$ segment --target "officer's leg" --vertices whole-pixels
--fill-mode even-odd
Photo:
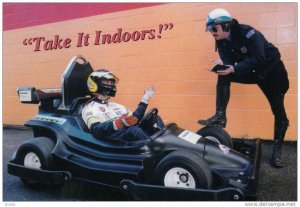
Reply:
[[[281,161],[281,148],[284,140],[285,134],[289,124],[285,110],[284,105],[284,94],[280,94],[276,96],[273,96],[269,94],[268,93],[267,97],[271,106],[271,108],[275,118],[274,129],[274,140],[273,151],[271,161],[271,165],[278,168],[284,166]]]
[[[230,95],[230,86],[231,82],[233,79],[232,75],[222,76],[219,75],[217,84],[216,89],[216,112],[213,116],[206,120],[199,120],[198,123],[205,126],[216,126],[225,128],[226,126],[227,121],[226,114],[226,109],[229,101]]]
[[[137,126],[130,126],[132,127],[128,127],[123,135],[123,139],[129,141],[133,141],[144,140],[149,139],[149,137],[142,129]]]
[[[284,140],[285,134],[289,124],[289,121],[287,117],[284,105],[284,98],[285,94],[288,89],[289,85],[288,80],[286,75],[279,73],[280,77],[271,77],[269,78],[259,85],[262,90],[266,96],[270,104],[273,113],[275,118],[274,129],[274,140],[273,151],[271,159],[271,165],[274,167],[279,168],[284,166],[281,160],[281,148]],[[284,77],[284,79],[281,78]]]

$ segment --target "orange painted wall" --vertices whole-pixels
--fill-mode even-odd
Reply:
[[[290,83],[290,88],[286,96],[285,104],[291,127],[287,131],[286,140],[297,140],[297,25],[297,3],[170,3],[152,7],[148,7],[76,19],[17,29],[3,31],[3,123],[20,125],[37,113],[38,105],[22,105],[18,99],[16,91],[17,86],[34,86],[38,88],[47,88],[60,87],[60,77],[71,58],[76,55],[81,54],[91,63],[94,69],[105,68],[114,72],[120,79],[117,96],[114,100],[123,104],[134,110],[138,103],[145,87],[152,84],[156,86],[156,95],[151,101],[150,107],[158,107],[160,114],[166,122],[176,122],[182,127],[194,131],[201,127],[196,123],[199,118],[206,118],[213,114],[215,109],[215,88],[217,76],[205,70],[211,67],[210,60],[218,57],[214,50],[214,41],[210,34],[205,32],[205,21],[207,13],[212,9],[221,7],[230,11],[233,17],[237,18],[241,23],[252,25],[266,36],[268,40],[277,46],[280,50],[289,75]],[[232,93],[228,109],[228,124],[226,129],[234,137],[273,139],[273,116],[268,103],[265,97],[256,85],[250,85],[232,84]],[[91,39],[95,38],[95,30],[101,30],[107,33],[115,33],[119,27],[126,31],[133,31],[153,28],[158,29],[158,24],[173,23],[174,27],[170,30],[164,30],[160,39],[124,42],[116,44],[92,45],[85,47],[75,47],[75,42],[67,49],[34,52],[34,46],[26,46],[22,44],[23,40],[30,37],[42,36],[50,39],[57,35],[63,38],[70,38],[76,42],[78,33],[82,32],[91,34]]]

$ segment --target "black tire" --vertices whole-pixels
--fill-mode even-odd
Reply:
[[[36,138],[28,141],[21,145],[18,149],[16,154],[15,161],[18,164],[26,166],[28,164],[23,162],[25,162],[25,157],[30,153],[37,156],[40,166],[41,167],[35,166],[31,166],[34,168],[46,170],[50,170],[53,166],[53,162],[52,158],[51,153],[55,145],[55,144],[50,138],[44,137],[38,137]],[[37,187],[44,186],[43,184],[39,183],[33,179],[27,178],[28,177],[24,178],[21,177],[20,179],[26,186],[31,187]]]
[[[162,185],[168,187],[176,187],[195,188],[209,189],[212,185],[212,173],[206,161],[199,156],[193,153],[185,151],[176,151],[172,152],[162,159],[158,165],[155,172],[155,179],[157,184]],[[168,177],[167,173],[174,171],[177,169],[182,169],[190,173],[189,176],[191,175],[194,181],[195,186],[193,187],[189,182],[183,183],[185,182],[181,182],[180,176],[181,176],[179,172],[177,172],[178,177],[179,180],[175,182],[179,185],[178,186],[172,185],[166,185],[165,181]],[[189,178],[191,181],[193,180]],[[187,186],[181,186],[186,185]]]
[[[226,146],[230,148],[234,147],[233,146],[232,140],[229,134],[223,129],[218,127],[212,126],[208,126],[203,128],[198,131],[197,130],[197,134],[203,137],[207,137],[209,139],[213,141],[217,141],[221,144]]]

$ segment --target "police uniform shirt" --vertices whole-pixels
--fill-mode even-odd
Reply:
[[[274,67],[280,60],[280,54],[277,48],[266,40],[262,33],[258,31],[252,27],[248,25],[239,24],[236,31],[231,31],[229,39],[221,40],[216,40],[216,48],[219,54],[221,59],[225,65],[234,65],[235,74],[237,77],[247,75],[254,75],[262,79],[266,77]]]

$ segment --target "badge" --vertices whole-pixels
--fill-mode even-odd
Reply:
[[[247,49],[244,45],[242,48],[240,48],[241,53],[246,54],[247,53]]]

